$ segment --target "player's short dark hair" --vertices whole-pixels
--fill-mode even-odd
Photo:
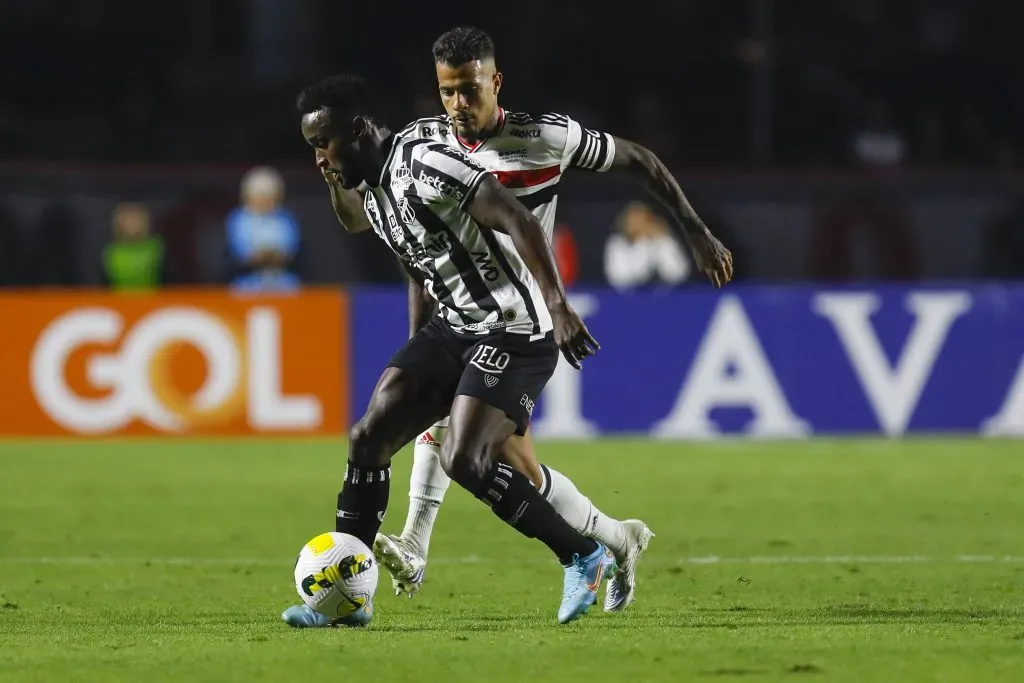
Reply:
[[[483,30],[473,27],[458,27],[445,32],[434,42],[432,51],[435,62],[452,66],[458,66],[465,63],[480,60],[493,59],[495,55],[495,47],[492,38]]]
[[[369,82],[359,76],[347,74],[339,74],[326,77],[318,82],[303,89],[297,98],[296,105],[299,112],[303,116],[321,109],[334,108],[356,115],[363,115],[376,120],[380,115],[377,99]]]

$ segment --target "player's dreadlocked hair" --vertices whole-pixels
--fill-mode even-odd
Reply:
[[[453,67],[473,61],[491,59],[495,57],[495,49],[493,41],[487,33],[475,27],[458,27],[445,32],[434,42],[432,50],[435,62]]]
[[[369,82],[358,76],[345,74],[329,76],[316,83],[305,88],[299,95],[296,102],[297,109],[302,116],[324,108],[336,108],[352,114],[356,114],[379,120],[380,112],[376,98]]]

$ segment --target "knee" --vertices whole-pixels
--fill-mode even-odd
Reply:
[[[489,441],[482,443],[473,443],[467,440],[463,440],[448,438],[443,442],[441,452],[441,465],[450,478],[464,485],[480,481],[489,471],[500,450],[500,443]]]
[[[528,478],[533,486],[539,490],[543,487],[544,477],[540,466],[526,440],[522,437],[514,436],[508,438],[502,446],[499,458],[514,469]]]
[[[375,421],[372,414],[367,414],[352,426],[349,432],[349,460],[358,465],[366,467],[380,467],[386,465],[389,460],[389,454],[379,429],[375,427]]]

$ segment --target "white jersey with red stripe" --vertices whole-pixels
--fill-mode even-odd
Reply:
[[[587,129],[568,116],[556,113],[533,115],[500,111],[497,133],[470,145],[459,139],[448,115],[421,119],[408,125],[399,135],[441,142],[466,151],[473,159],[490,172],[532,212],[541,224],[549,240],[553,234],[557,204],[557,186],[562,174],[570,168],[593,171],[605,171],[609,169],[615,154],[614,138],[609,134]]]

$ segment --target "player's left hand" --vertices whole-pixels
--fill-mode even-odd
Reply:
[[[594,355],[600,348],[599,344],[590,333],[582,319],[569,305],[565,303],[551,310],[554,338],[555,343],[567,361],[576,369],[581,369],[582,359]]]
[[[697,268],[709,278],[716,288],[720,288],[731,280],[733,276],[733,258],[731,252],[709,231],[705,231],[701,234],[690,237],[690,242]]]

